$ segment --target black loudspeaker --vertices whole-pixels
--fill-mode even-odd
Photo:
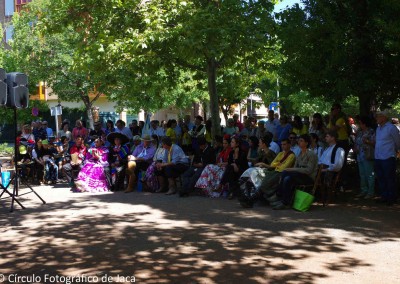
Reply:
[[[17,72],[13,72],[11,73],[7,73],[7,80],[6,80],[8,88],[8,94],[6,102],[7,107],[28,108],[29,98],[29,91],[27,87],[28,82],[28,78],[26,74],[21,73]]]
[[[0,106],[5,106],[7,102],[7,89],[6,76],[6,72],[5,70],[0,68]]]

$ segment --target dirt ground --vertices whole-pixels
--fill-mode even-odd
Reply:
[[[339,203],[323,207],[317,204],[308,212],[303,213],[292,210],[274,211],[268,206],[258,205],[249,210],[243,210],[236,200],[211,199],[200,197],[183,198],[143,192],[124,193],[120,192],[99,194],[71,193],[65,185],[34,187],[47,202],[44,206],[32,193],[19,198],[27,208],[23,210],[16,206],[14,213],[9,213],[10,199],[0,199],[0,283],[115,283],[234,283],[400,283],[400,205],[388,207],[371,201],[355,200],[349,192]]]

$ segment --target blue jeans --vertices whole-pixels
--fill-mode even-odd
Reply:
[[[55,163],[54,161],[47,160],[45,164],[45,171],[46,175],[45,177],[46,181],[57,181],[58,177],[58,167]]]
[[[389,202],[395,202],[397,199],[397,192],[398,188],[396,186],[396,159],[393,157],[385,160],[381,160],[375,159],[375,168],[378,181],[379,188],[379,192],[382,199]]]
[[[360,193],[364,194],[373,195],[374,193],[375,182],[374,165],[374,161],[372,160],[365,160],[361,161],[358,161],[358,165],[360,178]]]
[[[291,171],[283,171],[281,175],[281,180],[278,188],[277,195],[285,205],[291,205],[295,188],[295,185],[301,184],[302,185],[314,184],[314,181],[309,175],[297,172]]]

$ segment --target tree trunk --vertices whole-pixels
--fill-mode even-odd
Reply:
[[[359,105],[360,115],[365,116],[369,116],[371,113],[371,107],[372,103],[371,96],[367,94],[361,94],[363,95],[359,95]]]
[[[84,103],[86,109],[87,115],[88,120],[86,124],[86,128],[94,129],[93,115],[92,110],[92,104],[90,101],[88,94],[81,94],[82,100]]]
[[[208,88],[210,100],[210,108],[212,124],[212,136],[215,137],[215,135],[221,135],[220,121],[219,112],[219,107],[218,102],[219,102],[216,85],[216,79],[217,63],[215,59],[216,58],[212,58],[208,60],[207,65],[208,84]]]

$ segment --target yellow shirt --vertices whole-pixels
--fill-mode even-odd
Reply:
[[[335,126],[339,127],[337,131],[338,135],[338,140],[347,140],[349,136],[348,136],[346,123],[344,118],[342,117],[341,117],[337,119],[335,123]],[[328,126],[329,130],[332,126],[331,123],[329,123]]]
[[[280,162],[283,158],[285,154],[284,152],[280,152],[271,163],[271,167],[275,167],[275,171],[281,172],[287,168],[289,168],[293,166],[295,162],[295,158],[296,160],[294,153],[290,154],[283,162],[283,163]]]
[[[306,125],[304,123],[302,129],[292,128],[292,132],[296,133],[298,137],[299,136],[304,134],[308,134],[308,130]]]
[[[170,137],[173,143],[177,142],[176,141],[176,134],[174,129],[170,128],[168,128],[166,132],[166,136]]]

